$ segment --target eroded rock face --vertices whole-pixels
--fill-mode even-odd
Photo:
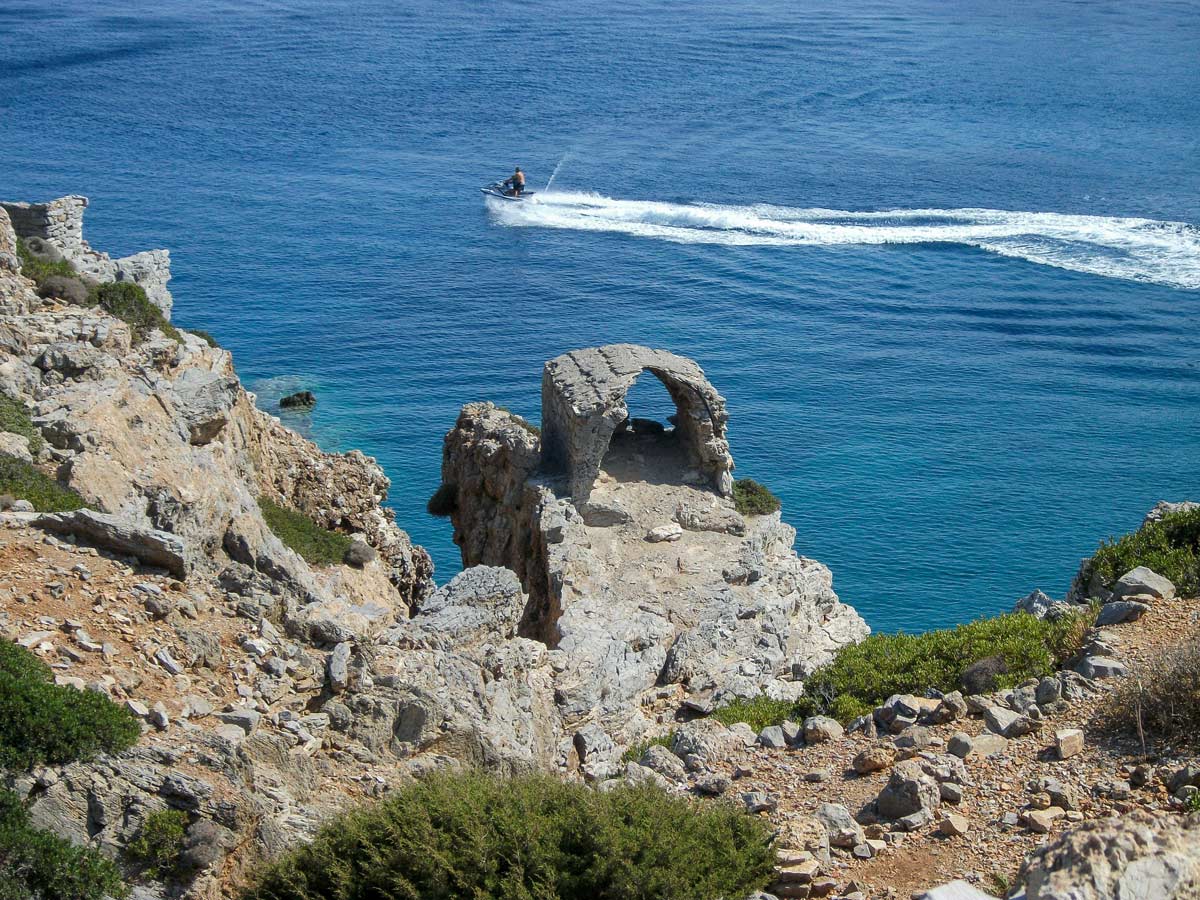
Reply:
[[[731,697],[797,697],[802,679],[841,646],[868,634],[862,619],[836,598],[828,568],[794,553],[795,531],[775,515],[742,517],[711,474],[733,470],[724,437],[725,407],[695,364],[667,353],[623,346],[570,353],[547,364],[543,400],[547,416],[543,441],[525,421],[490,404],[468,404],[444,442],[443,481],[452,493],[451,516],[465,565],[507,566],[517,573],[530,599],[517,631],[552,647],[557,709],[567,731],[597,722],[620,743],[628,743],[647,727],[646,701],[652,698],[703,706]],[[623,394],[641,370],[653,366],[680,403],[676,426],[617,428],[628,416]],[[687,414],[702,407],[713,412],[708,433]],[[710,469],[697,468],[697,457],[708,453]]]
[[[1026,900],[1126,900],[1130,898],[1154,898],[1158,900],[1193,900],[1200,895],[1200,816],[1194,814],[1185,819],[1137,812],[1124,817],[1086,823],[1070,830],[1031,854],[1023,864],[1018,880],[1024,883]]]

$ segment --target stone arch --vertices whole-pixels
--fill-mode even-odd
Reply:
[[[615,430],[627,417],[626,393],[643,372],[651,373],[665,386],[677,409],[676,430],[691,462],[722,496],[731,496],[733,463],[726,438],[727,415],[724,401],[694,361],[668,352],[630,344],[618,344],[569,352],[549,361],[544,368],[542,388],[542,466],[547,473],[565,476],[568,492],[578,506],[588,498]]]

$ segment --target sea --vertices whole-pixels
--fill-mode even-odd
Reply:
[[[385,466],[399,523],[433,554],[440,583],[462,566],[448,521],[428,516],[425,503],[439,483],[442,440],[464,402],[488,399],[537,421],[543,361],[571,349],[613,342],[645,343],[695,358],[727,400],[736,475],[758,479],[780,496],[799,551],[832,567],[835,589],[879,631],[924,631],[1003,611],[1035,587],[1061,596],[1078,564],[1103,538],[1135,528],[1158,499],[1200,498],[1200,9],[1196,2],[1075,0],[832,2],[809,0],[404,0],[1,0],[0,5],[0,196],[38,201],[74,192],[90,197],[86,237],[115,256],[162,246],[172,251],[176,323],[214,333],[265,410],[296,388],[317,393],[315,411],[285,419],[329,450],[360,448]],[[488,202],[478,189],[520,165],[537,202]],[[666,391],[647,374],[629,395],[634,415],[667,416]]]

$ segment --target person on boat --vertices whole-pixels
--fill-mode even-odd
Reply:
[[[516,167],[512,176],[501,184],[504,189],[509,196],[520,197],[524,191],[525,185],[525,176],[520,167]]]

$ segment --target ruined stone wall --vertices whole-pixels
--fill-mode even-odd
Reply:
[[[94,250],[83,237],[83,214],[90,202],[85,196],[71,195],[44,203],[0,202],[0,208],[7,212],[16,236],[22,238],[39,237],[54,245],[83,275],[100,282],[129,281],[140,285],[146,292],[147,296],[169,319],[174,301],[166,285],[171,277],[169,252],[164,249],[145,251],[114,260],[107,254]]]

